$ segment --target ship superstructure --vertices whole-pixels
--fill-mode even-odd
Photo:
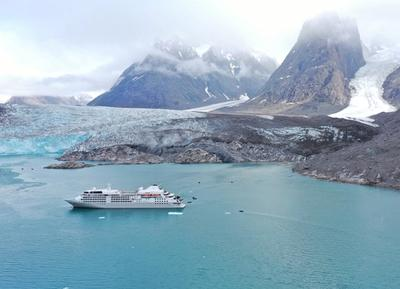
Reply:
[[[65,200],[75,208],[181,208],[181,209],[185,207],[182,198],[172,193],[167,191],[158,185],[153,185],[146,188],[141,187],[133,192],[127,192],[109,188],[103,189],[98,189],[94,188],[90,190],[85,191],[74,199],[70,200]]]

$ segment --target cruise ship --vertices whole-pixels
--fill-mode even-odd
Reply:
[[[114,209],[119,208],[123,209],[132,208],[154,208],[183,209],[185,205],[182,198],[172,193],[165,190],[158,185],[153,185],[146,188],[141,187],[133,192],[126,192],[110,188],[102,189],[98,189],[94,188],[90,190],[85,191],[74,199],[73,200],[65,200],[75,208],[97,208],[99,209],[110,208]]]

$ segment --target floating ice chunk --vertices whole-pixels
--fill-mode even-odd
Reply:
[[[99,217],[97,218],[99,219],[105,219],[105,216],[101,216]]]
[[[228,211],[227,212],[226,210],[225,215],[230,215],[232,213]]]
[[[183,212],[168,212],[168,215],[183,215]]]

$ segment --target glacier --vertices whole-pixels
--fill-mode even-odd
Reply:
[[[90,148],[123,143],[131,143],[146,144],[146,142],[155,140],[146,137],[146,131],[158,132],[156,130],[164,130],[181,126],[194,129],[197,124],[189,121],[179,124],[176,120],[183,119],[202,118],[206,114],[184,111],[149,109],[120,108],[73,106],[43,106],[39,107],[18,105],[8,105],[7,110],[7,116],[0,121],[0,155],[24,155],[59,154],[73,147],[81,147],[87,149],[86,141],[90,144]],[[163,141],[161,136],[157,141]]]
[[[205,106],[188,109],[185,111],[198,112],[209,112],[217,110],[222,108],[233,107],[237,106],[250,100],[249,96],[246,94],[239,96],[239,99],[235,100],[231,100],[214,104],[209,105]]]
[[[366,65],[359,69],[354,79],[350,81],[351,93],[351,97],[349,105],[341,111],[330,115],[331,117],[340,118],[345,118],[364,121],[365,122],[373,122],[372,116],[382,112],[392,112],[398,110],[382,98],[383,90],[382,86],[387,76],[397,68],[400,64],[400,47],[396,46],[397,47],[383,48],[381,49],[366,59]]]
[[[65,160],[92,160],[133,163],[184,162],[203,162],[205,157],[227,162],[246,161],[291,161],[300,159],[312,153],[318,153],[320,149],[330,149],[356,141],[370,138],[376,133],[373,129],[351,122],[326,117],[321,119],[295,118],[281,116],[276,118],[242,115],[210,114],[198,112],[152,109],[96,107],[49,106],[34,107],[14,105],[7,107],[5,115],[0,116],[0,156],[9,155],[28,155],[57,154]]]
[[[87,139],[87,134],[72,134],[70,135],[55,135],[40,137],[17,138],[1,139],[0,142],[0,156],[19,155],[34,155],[57,154],[61,154],[66,150],[83,141]]]

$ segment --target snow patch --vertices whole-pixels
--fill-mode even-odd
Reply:
[[[274,116],[268,115],[257,115],[258,117],[270,120],[274,120]]]
[[[202,101],[205,102],[212,98],[216,98],[216,96],[210,92],[208,86],[206,86],[205,89],[205,91],[208,96],[209,97]]]
[[[239,66],[234,64],[235,63],[230,62],[229,65],[230,65],[230,69],[232,76],[235,76],[236,74],[236,69],[240,67]]]
[[[139,80],[140,79],[145,75],[141,74],[143,75],[135,76],[130,80],[133,82]]]
[[[189,109],[186,111],[195,112],[209,112],[213,111],[226,107],[233,107],[243,103],[249,100],[251,98],[249,98],[246,93],[245,95],[241,95],[238,100],[237,100],[222,102],[206,106]]]
[[[371,118],[366,117],[364,118],[347,117],[342,117],[345,119],[346,119],[358,122],[364,124],[374,127],[379,127],[379,125],[374,123],[375,120]]]
[[[201,57],[210,49],[210,45],[202,45],[200,46],[195,48],[196,53]]]

